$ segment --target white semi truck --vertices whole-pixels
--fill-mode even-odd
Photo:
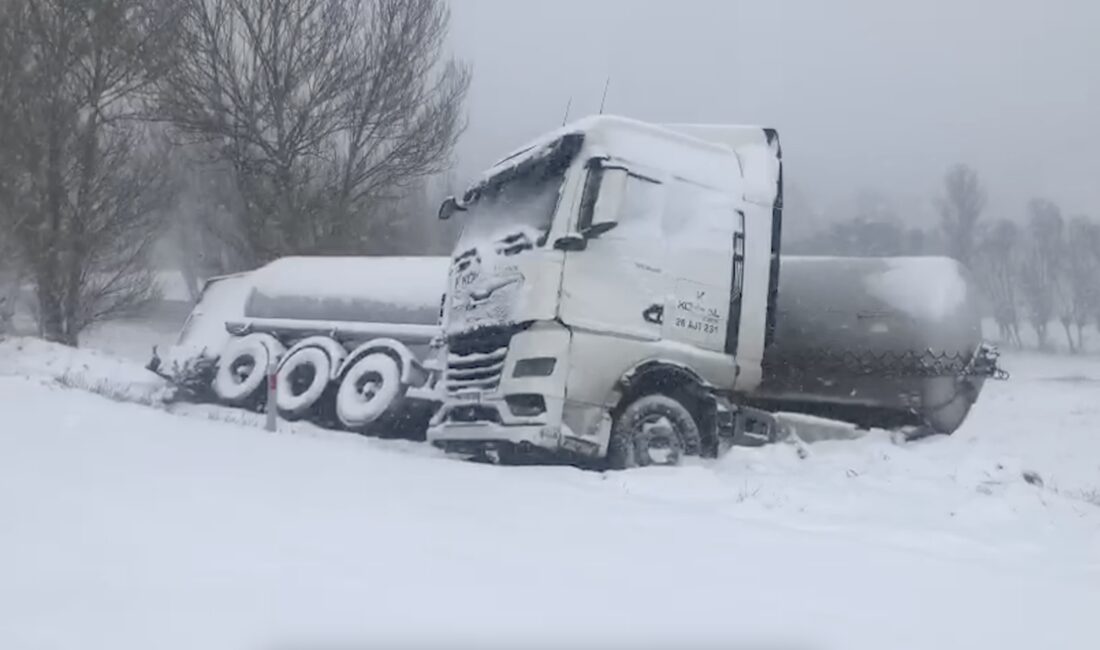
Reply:
[[[674,463],[685,455],[714,453],[724,441],[752,443],[775,439],[777,424],[771,412],[785,409],[842,417],[864,423],[954,431],[977,396],[983,378],[996,372],[995,360],[983,343],[972,288],[958,264],[946,259],[878,260],[803,258],[780,262],[783,161],[777,132],[767,128],[732,126],[658,126],[610,116],[583,119],[544,136],[500,161],[463,195],[443,203],[439,218],[459,217],[466,222],[451,261],[442,327],[445,347],[439,406],[426,437],[438,447],[463,454],[569,457],[620,467]]]
[[[468,456],[526,456],[621,467],[676,462],[686,454],[715,454],[723,444],[758,444],[776,439],[778,410],[808,413],[864,425],[950,433],[962,423],[987,377],[998,373],[994,351],[981,342],[980,317],[972,284],[959,264],[945,258],[781,258],[782,155],[775,130],[737,126],[656,126],[608,115],[581,120],[544,136],[497,163],[459,199],[445,201],[439,217],[462,219],[462,233],[451,258],[285,258],[252,272],[210,281],[167,360],[152,364],[182,385],[188,395],[251,409],[265,404],[264,377],[275,369],[279,413],[354,430],[424,436],[445,450]]]

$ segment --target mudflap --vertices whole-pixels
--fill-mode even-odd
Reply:
[[[737,410],[735,421],[736,425],[734,443],[740,446],[760,446],[776,442],[780,437],[780,424],[774,415],[769,412],[749,407],[740,406]]]
[[[742,446],[757,447],[776,442],[781,438],[781,426],[776,417],[770,412],[750,407],[733,405],[724,399],[718,397],[716,406],[715,423],[718,445],[718,456],[733,446]]]

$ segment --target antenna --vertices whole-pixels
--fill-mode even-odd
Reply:
[[[571,95],[568,100],[563,117],[562,124],[563,127],[565,125],[568,119],[570,111],[572,98]]]
[[[610,82],[610,75],[606,79],[600,106],[599,114],[603,114],[608,90]]]

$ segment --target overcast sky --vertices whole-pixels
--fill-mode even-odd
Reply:
[[[865,188],[885,192],[902,204],[902,212],[927,215],[945,169],[955,161],[973,164],[987,182],[991,213],[1018,218],[1028,197],[1044,195],[1060,203],[1066,213],[1100,214],[1100,3],[1093,0],[451,0],[453,49],[474,67],[468,104],[469,126],[458,151],[462,181],[527,139],[559,124],[571,96],[573,118],[598,111],[605,78],[612,78],[605,111],[655,122],[753,123],[780,129],[789,181],[817,207],[835,206]]]

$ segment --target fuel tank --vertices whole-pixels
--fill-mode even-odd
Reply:
[[[940,257],[884,258],[787,257],[782,258],[778,296],[776,330],[763,358],[763,381],[750,400],[771,409],[807,413],[878,427],[924,425],[939,433],[951,433],[961,425],[982,387],[984,373],[975,367],[982,361],[981,316],[977,289],[965,268],[953,260]]]
[[[244,306],[245,318],[429,325],[438,324],[445,289],[449,260],[445,257],[289,257],[276,260],[254,271],[251,278],[252,287]]]

